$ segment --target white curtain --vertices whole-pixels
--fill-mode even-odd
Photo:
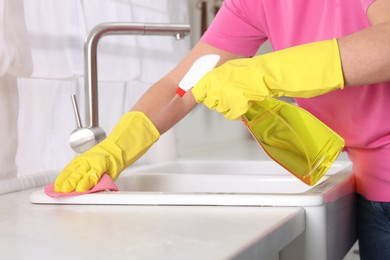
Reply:
[[[178,0],[36,0],[0,0],[0,14],[2,18],[0,22],[0,127],[0,178],[15,178],[62,167],[75,156],[68,143],[68,136],[76,127],[70,99],[71,94],[77,94],[82,116],[84,100],[83,69],[84,56],[83,51],[84,39],[91,28],[100,23],[115,21],[150,23],[188,23],[187,1]],[[136,101],[149,86],[174,67],[189,50],[189,40],[177,41],[172,37],[160,36],[107,36],[99,44],[98,52],[99,102],[100,124],[108,133],[122,114],[129,110]]]

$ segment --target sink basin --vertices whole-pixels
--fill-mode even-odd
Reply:
[[[185,205],[218,206],[266,206],[301,207],[305,209],[306,225],[306,231],[280,252],[280,259],[341,259],[348,252],[356,240],[354,202],[354,182],[351,163],[347,161],[336,161],[321,180],[314,186],[306,185],[273,161],[204,161],[191,160],[185,161],[178,160],[151,165],[130,167],[124,171],[116,182],[120,190],[119,192],[104,192],[74,197],[55,198],[47,197],[41,189],[31,194],[31,203],[48,204],[83,204],[96,205],[100,204],[117,205]]]
[[[130,167],[123,172],[116,183],[121,192],[106,192],[66,198],[50,198],[39,191],[32,195],[32,203],[80,204],[142,204],[165,205],[217,205],[262,206],[308,206],[321,205],[328,201],[334,200],[354,191],[352,186],[340,185],[340,183],[350,184],[352,177],[349,162],[334,163],[325,176],[314,186],[309,186],[305,184],[277,164],[271,161],[182,161],[178,160],[145,166]]]

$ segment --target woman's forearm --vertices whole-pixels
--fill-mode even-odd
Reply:
[[[161,134],[165,133],[168,130],[187,114],[196,106],[196,103],[190,92],[183,96],[182,98],[175,94],[174,88],[178,85],[165,79],[162,79],[152,86],[139,101],[132,110],[141,111],[145,113],[154,124]]]
[[[388,15],[390,11],[390,1],[386,0],[378,0],[371,5],[368,11],[368,16],[371,22],[372,26],[364,30],[358,32],[338,39],[345,83],[346,86],[356,86],[376,83],[390,81],[390,19]]]
[[[223,51],[208,44],[200,41],[191,51],[182,62],[181,62],[169,73],[163,78],[154,84],[141,98],[131,110],[144,112],[151,120],[159,131],[161,135],[168,130],[193,109],[197,104],[190,91],[182,97],[176,96],[176,89],[179,83],[196,59],[207,54],[217,54],[221,57],[219,65],[231,59],[242,58],[242,56]]]

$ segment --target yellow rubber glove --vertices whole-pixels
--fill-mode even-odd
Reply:
[[[63,170],[56,179],[54,187],[54,191],[66,193],[74,191],[81,192],[87,191],[97,184],[101,177],[104,173],[108,174],[115,181],[121,172],[128,166],[139,158],[159,139],[160,135],[157,129],[145,114],[141,112],[130,112],[124,115],[108,137],[100,143],[83,153],[74,158]]]
[[[344,82],[337,40],[329,40],[311,43],[281,50],[251,58],[232,60],[227,62],[211,71],[196,84],[192,90],[193,95],[198,103],[203,102],[209,109],[215,109],[219,112],[224,114],[226,118],[233,120],[238,118],[247,112],[251,105],[251,101],[261,101],[266,98],[283,96],[300,97],[306,98],[320,95],[344,87]]]

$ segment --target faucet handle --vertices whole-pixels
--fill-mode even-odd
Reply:
[[[74,94],[72,94],[71,97],[73,109],[75,115],[77,126],[78,128],[82,128],[82,124],[81,122],[80,115],[77,102],[76,97],[76,95]]]

